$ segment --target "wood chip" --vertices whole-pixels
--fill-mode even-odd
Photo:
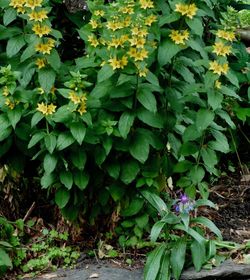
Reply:
[[[99,278],[99,274],[98,273],[94,273],[90,275],[89,278],[92,278],[90,279],[95,278]]]

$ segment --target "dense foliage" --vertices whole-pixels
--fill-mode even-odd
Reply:
[[[88,1],[88,10],[70,15],[59,1],[25,0],[1,0],[0,5],[1,20],[0,29],[0,142],[0,155],[4,164],[13,165],[20,174],[25,170],[25,161],[34,160],[42,187],[55,195],[55,202],[67,219],[77,221],[79,217],[91,225],[98,224],[100,230],[110,231],[112,236],[117,236],[121,246],[140,246],[151,230],[151,237],[154,242],[158,237],[166,241],[150,255],[145,273],[145,279],[163,279],[169,279],[172,272],[177,280],[185,264],[185,255],[190,254],[197,270],[216,253],[215,243],[206,239],[205,225],[221,238],[219,231],[212,222],[203,217],[196,217],[196,208],[202,205],[214,206],[208,199],[210,178],[221,175],[217,166],[221,156],[232,149],[228,131],[236,128],[235,121],[246,121],[250,114],[249,109],[245,106],[249,101],[250,93],[246,91],[249,81],[249,58],[244,45],[237,40],[234,26],[224,26],[218,19],[230,1],[211,0],[197,1],[133,0],[125,1],[119,0],[106,4],[102,0]]]

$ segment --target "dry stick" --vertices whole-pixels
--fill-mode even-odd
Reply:
[[[27,212],[23,219],[24,222],[27,220],[34,209],[35,207],[35,202],[33,202],[31,206]]]

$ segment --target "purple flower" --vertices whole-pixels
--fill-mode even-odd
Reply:
[[[189,197],[185,194],[184,194],[180,196],[180,202],[183,204],[185,204],[189,202]]]

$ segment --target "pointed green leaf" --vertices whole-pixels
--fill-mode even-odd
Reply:
[[[179,279],[185,263],[186,249],[186,242],[184,238],[180,238],[175,244],[172,249],[171,254],[170,261],[174,278],[177,280]]]
[[[47,174],[52,173],[54,171],[57,164],[58,159],[55,155],[47,154],[46,154],[44,158],[43,165],[44,169]]]
[[[71,172],[69,171],[61,171],[59,176],[60,178],[61,183],[68,189],[71,189],[73,184],[73,177]]]
[[[55,197],[55,201],[58,206],[60,209],[65,207],[69,201],[70,197],[70,193],[66,188],[62,187],[60,188],[56,191]]]
[[[134,113],[127,111],[125,113],[124,111],[120,118],[118,124],[118,128],[121,135],[124,139],[126,139],[129,132],[133,124],[135,117]]]
[[[81,145],[84,139],[86,132],[86,128],[84,124],[83,123],[75,122],[70,124],[70,131],[72,135],[79,144],[80,145]]]
[[[144,88],[140,88],[137,94],[137,98],[139,101],[145,108],[154,113],[157,111],[156,100],[156,99],[153,93],[148,90],[149,89]]]

